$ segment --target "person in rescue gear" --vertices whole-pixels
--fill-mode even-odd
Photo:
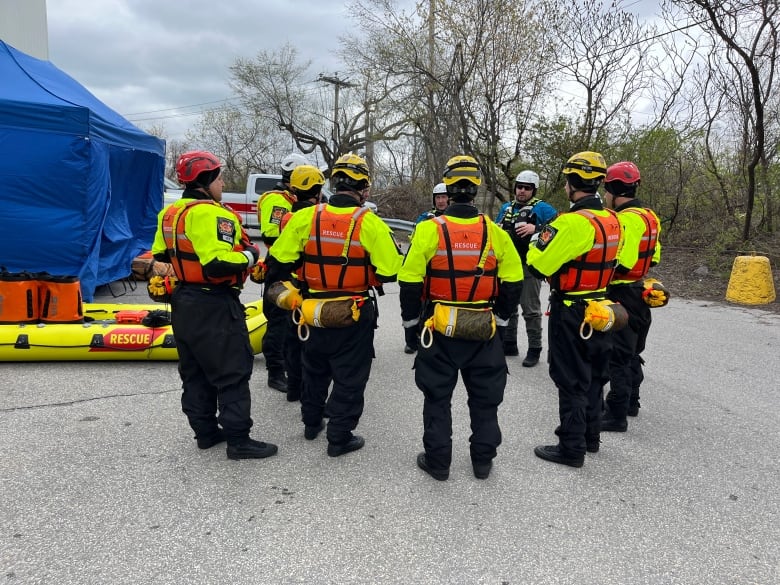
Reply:
[[[440,216],[445,212],[450,202],[447,192],[447,186],[443,183],[439,183],[433,187],[432,198],[433,208],[422,213],[416,219],[415,224],[419,224],[422,221]],[[405,340],[404,352],[407,354],[414,354],[417,350],[419,346],[419,336],[416,328],[404,328]]]
[[[504,204],[499,211],[495,220],[510,236],[521,258],[524,272],[524,283],[520,301],[528,342],[527,353],[522,363],[523,367],[534,367],[539,361],[542,349],[542,311],[540,297],[542,280],[530,274],[526,260],[529,244],[532,236],[557,216],[557,210],[549,204],[537,197],[540,182],[538,174],[531,170],[523,170],[516,176],[514,186],[514,200]],[[504,352],[506,356],[519,356],[517,340],[519,317],[518,309],[515,307],[507,327],[504,343]]]
[[[415,225],[425,220],[440,216],[445,212],[449,204],[449,196],[447,193],[447,186],[443,183],[439,183],[434,186],[432,194],[432,202],[433,206],[430,210],[426,210],[417,217],[415,221]]]
[[[297,166],[292,172],[289,183],[291,192],[295,195],[297,200],[292,204],[291,210],[282,218],[281,229],[282,231],[295,213],[302,209],[316,205],[320,202],[322,188],[325,183],[325,178],[323,174],[316,166],[306,164]],[[287,332],[284,341],[285,369],[287,373],[287,401],[295,402],[300,400],[303,382],[302,365],[302,343],[298,336],[298,327],[291,318],[289,313],[286,313]],[[300,287],[297,277],[293,275],[292,281],[296,286]]]
[[[557,445],[536,446],[534,453],[542,459],[574,467],[583,466],[585,452],[598,452],[600,440],[600,418],[604,384],[609,380],[610,333],[595,331],[585,340],[580,333],[588,300],[606,300],[606,288],[611,279],[621,239],[620,223],[614,212],[604,209],[597,190],[606,174],[606,164],[602,155],[596,152],[586,151],[573,155],[566,163],[562,171],[566,179],[565,190],[571,204],[570,210],[559,215],[533,238],[529,246],[527,264],[532,274],[548,280],[551,290],[548,330],[549,358],[549,373],[558,390],[560,426],[555,431],[559,439]]]
[[[182,382],[182,408],[194,432],[198,447],[204,450],[227,440],[227,457],[231,459],[265,458],[277,453],[277,445],[250,439],[249,434],[253,423],[250,413],[251,402],[249,385],[254,361],[243,306],[238,298],[249,271],[259,259],[259,251],[246,234],[237,215],[221,204],[223,186],[220,161],[208,151],[191,151],[181,155],[176,164],[177,179],[185,186],[182,198],[161,211],[152,249],[155,259],[172,264],[178,283],[171,297],[172,327],[179,357],[179,371]]]
[[[399,274],[401,316],[404,327],[418,329],[425,322],[424,337],[414,361],[415,383],[424,395],[423,418],[423,451],[417,456],[417,465],[435,479],[442,481],[448,479],[452,456],[452,429],[451,402],[459,371],[466,386],[471,423],[470,454],[475,478],[487,479],[502,438],[496,410],[503,399],[507,373],[507,366],[499,333],[489,329],[487,335],[459,335],[456,321],[454,337],[429,328],[432,316],[441,311],[462,315],[485,316],[501,328],[505,327],[521,293],[523,274],[519,256],[507,233],[479,212],[473,202],[482,179],[476,160],[470,156],[458,155],[448,160],[443,179],[452,202],[443,215],[418,224]]]
[[[617,258],[617,267],[608,288],[609,299],[622,305],[629,315],[628,326],[612,334],[613,345],[610,360],[610,391],[605,400],[605,407],[601,423],[601,431],[624,432],[628,429],[627,415],[637,416],[639,408],[639,388],[644,378],[641,354],[644,350],[651,323],[651,308],[643,300],[643,280],[650,268],[660,262],[661,246],[659,239],[661,228],[659,217],[636,197],[641,180],[639,169],[633,162],[623,161],[611,165],[607,170],[604,186],[606,192],[604,198],[607,207],[616,211],[623,230],[623,244]]]
[[[376,308],[371,289],[381,289],[381,283],[394,281],[401,262],[401,256],[389,226],[363,206],[369,194],[370,174],[365,160],[354,154],[346,154],[337,159],[331,170],[331,183],[335,192],[328,202],[299,210],[292,216],[268,255],[267,291],[278,281],[288,280],[291,272],[297,272],[304,303],[311,299],[315,303],[342,302],[335,299],[351,299],[358,311],[352,315],[357,320],[345,327],[324,327],[308,325],[309,336],[303,343],[303,381],[300,407],[306,440],[314,440],[324,427],[323,417],[327,400],[329,420],[327,426],[328,456],[335,457],[363,448],[365,440],[352,432],[357,427],[364,408],[364,394],[374,355],[373,341],[377,318]],[[329,398],[328,391],[331,379],[333,384]]]
[[[263,193],[258,201],[258,217],[262,240],[269,250],[279,236],[282,220],[285,214],[291,210],[296,197],[290,188],[290,177],[295,167],[308,163],[301,154],[293,153],[283,159],[281,163],[282,179],[273,190]],[[272,303],[263,303],[263,311],[267,321],[262,347],[268,373],[267,386],[285,394],[288,390],[288,381],[285,370],[285,357],[284,342],[288,327],[285,319],[289,319],[289,314]]]

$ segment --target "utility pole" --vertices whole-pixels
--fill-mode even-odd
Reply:
[[[366,160],[369,170],[373,172],[374,168],[374,152],[373,131],[372,127],[373,123],[373,119],[371,113],[371,106],[369,102],[365,102],[364,107],[366,119],[366,130],[365,135],[366,149],[365,147]]]
[[[340,88],[345,87],[355,87],[355,85],[339,78],[338,75],[338,71],[332,76],[326,76],[322,74],[319,75],[318,81],[322,81],[333,85],[335,90],[334,103],[333,136],[333,153],[334,159],[338,157],[340,141],[340,134],[338,118],[339,112],[339,96]]]

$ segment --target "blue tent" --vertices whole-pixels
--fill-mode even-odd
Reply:
[[[151,246],[156,226],[156,217],[162,205],[165,142],[143,132],[100,101],[75,80],[49,62],[36,59],[17,50],[0,40],[0,204],[0,264],[12,272],[47,272],[54,275],[77,275],[80,279],[84,300],[91,301],[97,286],[129,276],[133,258]]]

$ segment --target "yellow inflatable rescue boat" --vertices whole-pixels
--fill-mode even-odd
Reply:
[[[29,361],[126,360],[178,360],[178,355],[168,312],[159,310],[167,305],[158,304],[105,304],[83,303],[84,323],[45,323],[0,324],[0,361],[13,362]],[[266,324],[262,309],[262,300],[245,304],[246,318],[253,354],[261,353]]]

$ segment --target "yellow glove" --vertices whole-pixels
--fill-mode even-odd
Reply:
[[[661,282],[654,278],[646,278],[643,283],[644,287],[642,294],[644,302],[651,307],[662,307],[669,303],[670,293]]]
[[[264,259],[260,259],[254,266],[251,270],[249,277],[251,281],[260,284],[264,283],[267,271],[267,267],[264,262]]]
[[[171,294],[178,283],[178,279],[174,276],[161,276],[157,275],[150,278],[147,287],[147,291],[151,299],[157,302],[169,303]]]

